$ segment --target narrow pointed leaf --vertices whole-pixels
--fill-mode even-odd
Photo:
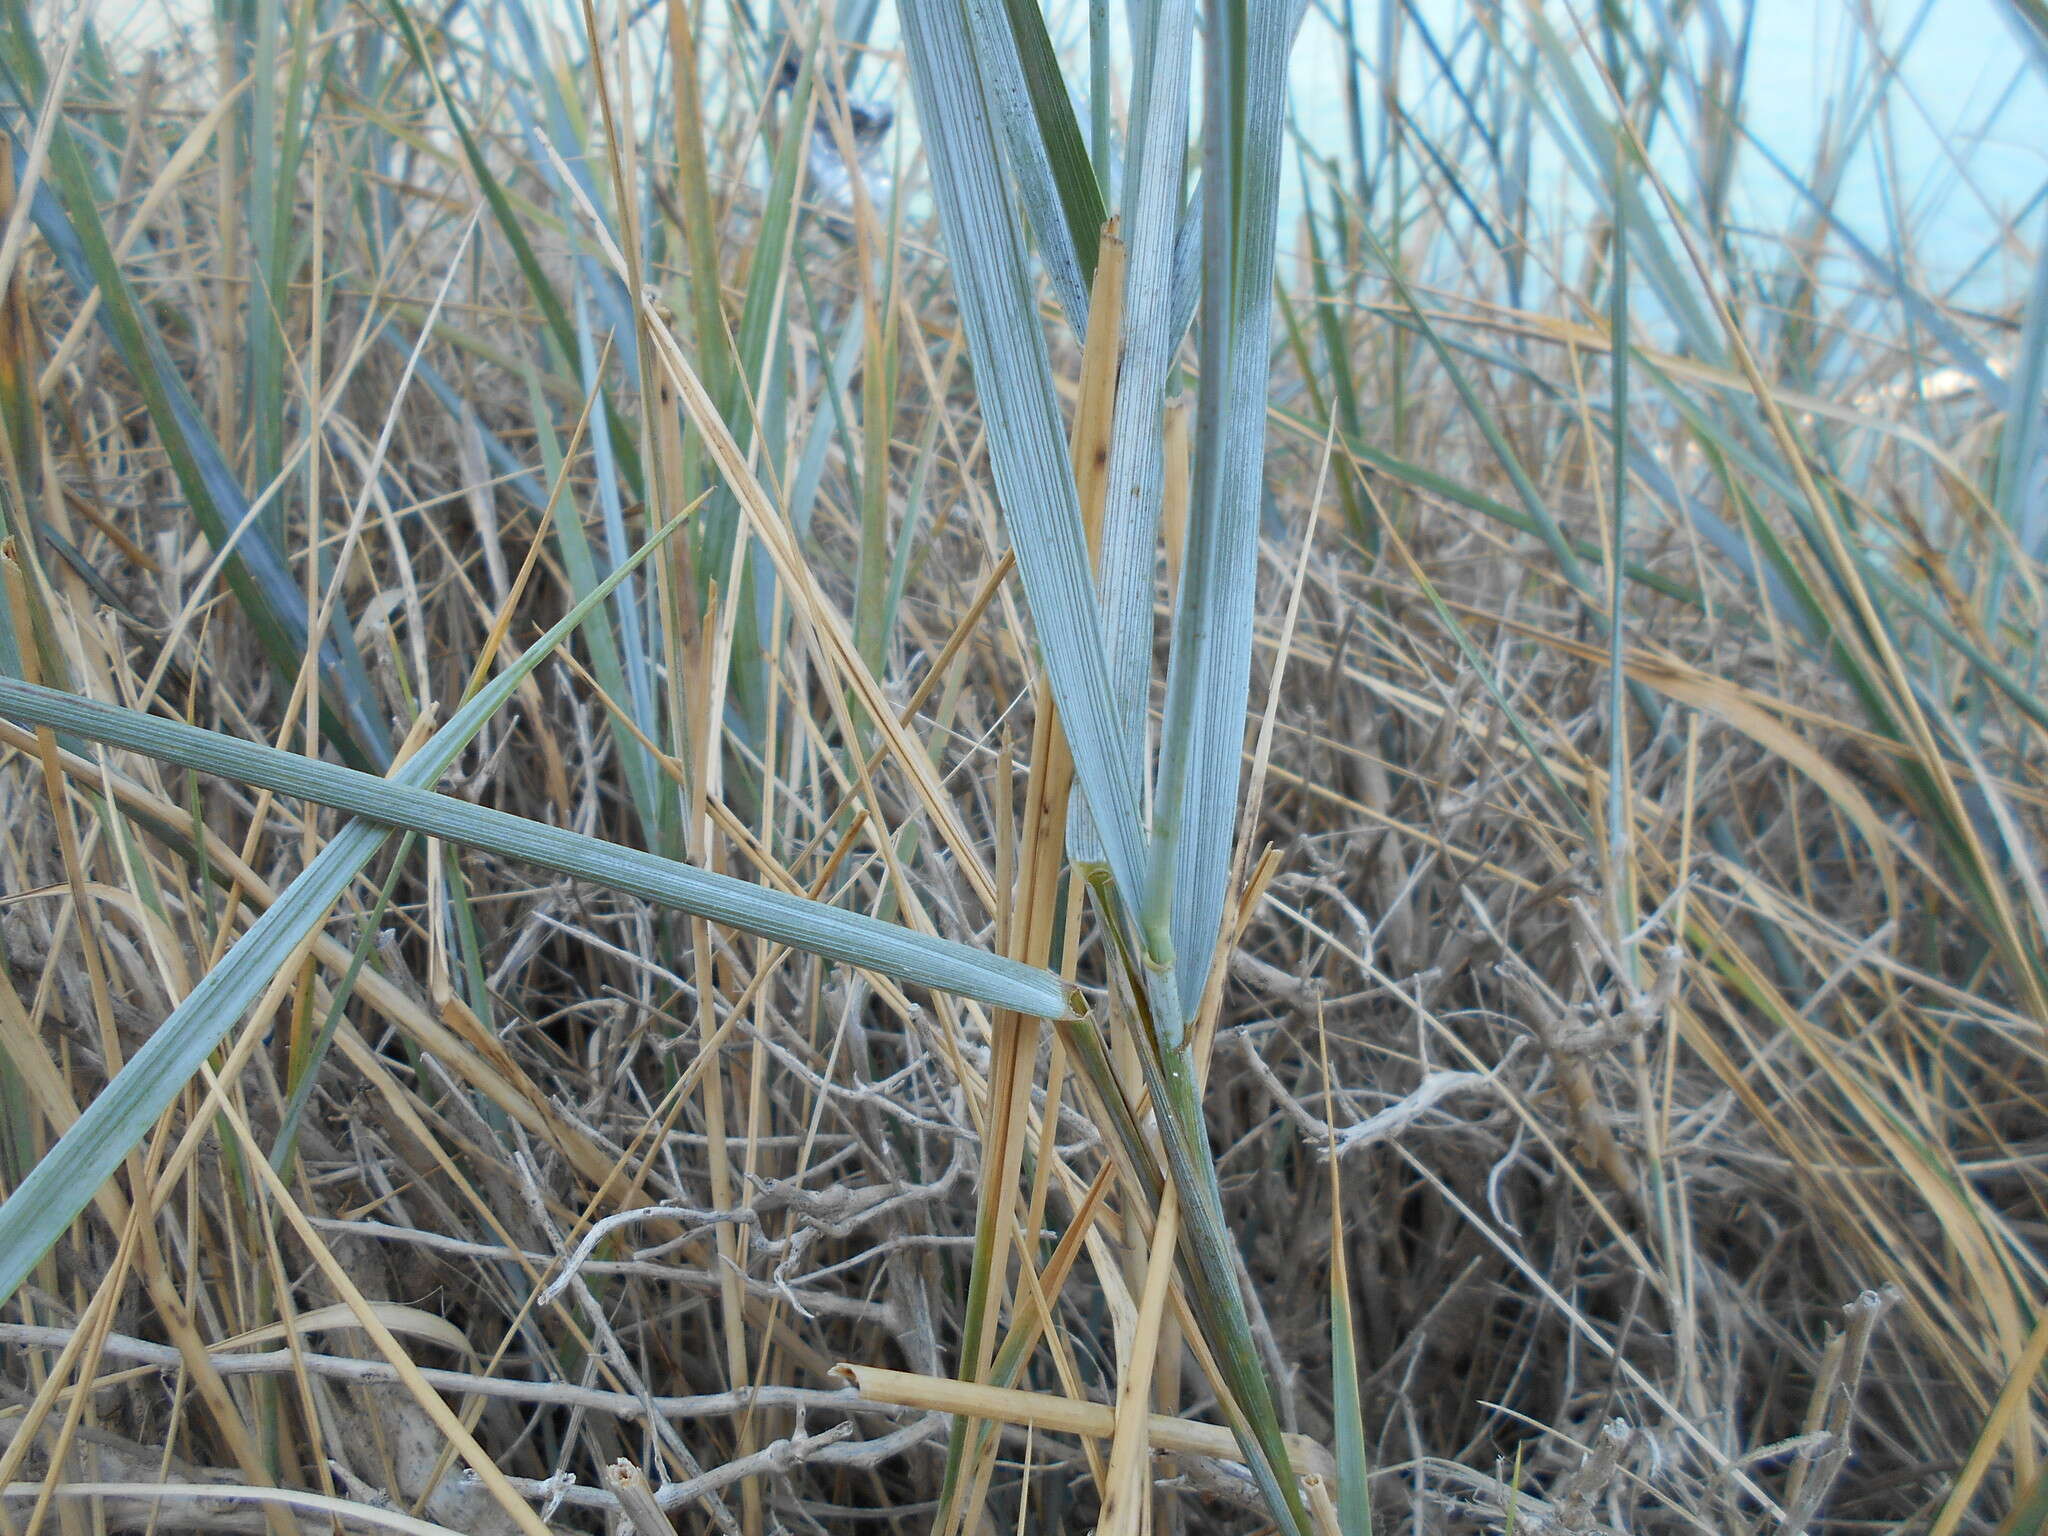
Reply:
[[[0,1302],[9,1297],[133,1148],[143,1139],[211,1052],[288,964],[364,866],[392,834],[390,827],[360,820],[345,825],[188,994],[0,1206]],[[586,596],[516,661],[478,690],[387,782],[421,789],[435,782],[533,670],[602,604],[620,578],[653,553],[680,523],[679,519],[647,543],[631,560]]]
[[[296,674],[304,655],[311,627],[302,588],[264,529],[255,523],[251,504],[174,365],[161,337],[135,302],[94,209],[82,158],[69,131],[60,123],[51,141],[51,170],[62,197],[48,184],[37,188],[30,210],[38,231],[79,294],[101,293],[100,320],[136,383],[190,511],[216,550],[233,545],[223,574],[272,665],[288,680]],[[329,707],[332,738],[359,761],[380,765],[389,761],[390,750],[378,698],[356,649],[348,615],[338,612],[322,641],[317,662],[321,699]],[[13,148],[19,174],[22,150]]]
[[[1149,8],[1137,60],[1131,130],[1125,169],[1121,223],[1127,249],[1122,360],[1116,387],[1103,508],[1099,581],[1110,677],[1119,710],[1140,719],[1148,708],[1155,650],[1154,605],[1164,473],[1162,442],[1166,389],[1186,323],[1176,279],[1177,242],[1181,233],[1188,147],[1193,7],[1170,4]],[[1075,855],[1085,861],[1095,858],[1093,825],[1083,816],[1070,827]],[[1142,742],[1134,739],[1128,749],[1142,774]]]
[[[1060,303],[1076,333],[1085,336],[1089,296],[1099,255],[1101,228],[1107,216],[1103,192],[1091,164],[1037,0],[968,0],[977,52],[1040,253]]]
[[[373,820],[581,878],[840,962],[1038,1017],[1059,1018],[1069,1012],[1067,986],[1050,973],[868,916],[441,794],[177,722],[0,677],[0,717],[51,728],[363,816]]]
[[[1053,693],[1107,861],[1126,900],[1135,902],[1141,888],[1144,838],[1128,741],[1141,724],[1115,709],[1080,511],[1044,338],[1024,268],[1022,242],[988,117],[960,0],[902,0],[901,11],[912,84],[989,441],[990,459]]]
[[[1240,0],[1211,19],[1205,38],[1203,195],[1205,252],[1195,486],[1174,630],[1155,808],[1154,858],[1145,899],[1148,936],[1157,961],[1167,924],[1182,1006],[1190,1011],[1201,998],[1220,923],[1237,814],[1239,773],[1249,688],[1270,355],[1269,350],[1287,64],[1297,12],[1291,0]],[[1161,1019],[1167,1043],[1177,1043],[1183,1019]]]

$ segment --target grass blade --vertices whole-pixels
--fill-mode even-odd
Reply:
[[[1204,989],[1221,919],[1235,820],[1249,686],[1270,356],[1269,349],[1287,57],[1293,41],[1291,0],[1241,0],[1205,33],[1204,276],[1194,495],[1170,661],[1154,821],[1153,856],[1144,898],[1146,935],[1152,962],[1174,964],[1182,1006],[1191,1011]],[[1184,1018],[1158,1020],[1168,1045],[1177,1045]]]
[[[1037,0],[969,0],[977,54],[1003,129],[1030,223],[1059,301],[1077,334],[1086,336],[1089,297],[1099,256],[1100,231],[1107,216],[1103,191],[1089,157]]]
[[[227,1032],[290,962],[363,867],[392,834],[388,827],[356,820],[343,828],[185,997],[0,1207],[0,1301],[8,1297],[158,1119]],[[601,605],[619,579],[654,552],[681,523],[679,518],[576,605],[526,652],[479,689],[386,783],[422,789],[440,777],[527,675]]]
[[[1013,539],[1049,682],[1073,753],[1077,775],[1119,887],[1134,902],[1141,885],[1144,840],[1130,746],[1134,722],[1116,709],[1080,511],[1045,344],[1025,274],[1022,243],[990,126],[960,0],[903,0],[901,9],[910,73],[984,417],[988,424],[991,467]]]
[[[1110,680],[1119,709],[1135,719],[1148,708],[1155,647],[1153,608],[1164,481],[1163,416],[1166,392],[1185,324],[1176,301],[1175,264],[1187,160],[1192,7],[1169,4],[1143,10],[1120,228],[1126,247],[1123,359],[1117,381],[1102,518],[1100,586]],[[1082,816],[1074,821],[1074,852],[1083,863],[1099,859],[1092,822]],[[1141,775],[1143,741],[1134,739],[1127,750]]]
[[[80,295],[101,294],[101,320],[134,377],[192,514],[216,549],[232,548],[225,575],[267,656],[288,684],[300,668],[311,626],[303,591],[267,534],[181,378],[162,339],[135,302],[96,213],[84,162],[70,131],[60,122],[52,136],[50,162],[55,186],[38,186],[31,208],[37,227]],[[357,761],[379,766],[390,761],[381,705],[365,671],[345,615],[337,614],[322,642],[317,663],[321,696],[330,713],[331,738]],[[22,153],[18,144],[12,149],[18,168]]]
[[[384,779],[265,746],[11,679],[0,679],[0,716],[47,727],[350,812],[378,822],[575,876],[818,955],[1041,1018],[1060,1018],[1070,1012],[1068,988],[1048,973],[849,911],[443,795],[408,780]]]

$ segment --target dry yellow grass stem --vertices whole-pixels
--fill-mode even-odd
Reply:
[[[928,1377],[877,1367],[845,1363],[835,1369],[865,1398],[875,1402],[917,1408],[1105,1440],[1115,1435],[1116,1411],[1110,1406],[983,1384]],[[1226,1428],[1177,1417],[1150,1414],[1145,1421],[1148,1443],[1157,1450],[1235,1460],[1239,1453],[1234,1435]],[[1306,1436],[1288,1436],[1288,1447],[1300,1473],[1329,1472],[1329,1451]]]

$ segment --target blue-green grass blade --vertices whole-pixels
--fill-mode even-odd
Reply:
[[[1114,402],[1103,505],[1099,582],[1107,663],[1117,708],[1131,718],[1142,718],[1148,708],[1155,650],[1154,605],[1164,473],[1162,411],[1184,327],[1175,304],[1174,268],[1187,171],[1193,8],[1171,3],[1135,12],[1133,100],[1124,174],[1121,221],[1126,257],[1122,352]],[[1084,815],[1070,821],[1070,845],[1079,861],[1093,862],[1100,857],[1092,821]],[[1136,773],[1142,773],[1142,740],[1133,738],[1127,748]]]
[[[1194,485],[1169,667],[1154,815],[1153,857],[1143,904],[1150,960],[1174,964],[1182,1007],[1192,1009],[1201,997],[1219,929],[1237,816],[1239,775],[1249,690],[1270,360],[1270,337],[1287,67],[1297,8],[1288,0],[1239,0],[1205,31],[1203,196],[1205,254]],[[1184,1018],[1160,1019],[1163,1044],[1176,1047]]]
[[[1301,9],[1289,0],[1224,0],[1206,13],[1203,40],[1203,278],[1195,477],[1170,657],[1147,884],[1142,903],[1143,989],[1150,1002],[1150,1046],[1142,1052],[1168,1168],[1182,1205],[1182,1248],[1198,1315],[1234,1398],[1231,1426],[1276,1526],[1297,1536],[1309,1526],[1281,1436],[1276,1404],[1253,1345],[1233,1235],[1225,1219],[1187,1027],[1204,990],[1222,919],[1236,827],[1253,640],[1287,61]]]
[[[132,374],[192,515],[216,550],[233,543],[224,576],[272,665],[288,684],[302,666],[311,626],[302,589],[265,529],[255,524],[250,502],[179,374],[159,334],[134,300],[94,207],[85,165],[71,133],[60,123],[51,138],[52,183],[37,187],[30,211],[40,234],[79,295],[100,291],[100,321]],[[381,705],[358,653],[348,615],[337,612],[317,655],[317,672],[331,740],[354,760],[378,766],[389,762],[390,748]]]
[[[382,778],[233,737],[12,679],[0,679],[0,716],[64,731],[190,768],[325,805],[393,827],[434,837],[583,879],[845,964],[1040,1018],[1059,1018],[1069,1013],[1069,987],[1048,972],[851,911],[431,791],[414,781]]]
[[[1089,302],[1106,208],[1037,0],[967,0],[977,55],[993,110],[999,121],[1033,234],[1056,296],[1077,335],[1085,336]]]
[[[1143,724],[1117,712],[1112,695],[1090,562],[1047,350],[1024,267],[1023,247],[959,0],[900,0],[913,89],[989,443],[989,456],[1051,686],[1074,757],[1076,773],[1124,900],[1135,904],[1142,886],[1145,839],[1128,741]]]
[[[133,1148],[143,1139],[220,1041],[300,950],[305,941],[392,832],[385,826],[357,819],[344,826],[166,1018],[0,1207],[0,1302],[9,1297]],[[436,781],[531,671],[600,606],[623,570],[582,600],[514,662],[480,688],[391,778],[374,783],[422,788]],[[681,523],[678,519],[637,552],[632,566],[647,558]]]

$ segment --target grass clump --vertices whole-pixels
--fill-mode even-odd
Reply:
[[[1348,6],[1245,0],[1047,15],[1026,0],[782,11],[254,0],[124,37],[92,9],[8,0],[0,53],[0,948],[0,1529],[789,1530],[1607,1530],[2023,1532],[2041,1524],[2043,967],[2040,412],[2048,308],[2030,207],[2004,206],[1961,138],[1946,163],[1992,221],[1986,251],[1927,253],[1896,197],[1875,228],[1844,189],[1895,158],[1906,44],[1877,17],[1844,27],[1843,96],[1813,147],[1750,136],[1752,8]],[[2040,17],[2015,4],[2016,75],[1976,137],[2039,97]]]

